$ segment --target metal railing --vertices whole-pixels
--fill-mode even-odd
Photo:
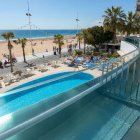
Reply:
[[[28,107],[7,115],[0,118],[1,119],[5,117],[10,116],[11,118],[15,118],[14,121],[10,119],[5,122],[0,122],[0,139],[5,139],[11,136],[32,126],[49,117],[63,109],[74,103],[92,92],[101,87],[103,89],[107,89],[111,91],[110,93],[114,95],[115,91],[113,94],[112,90],[113,90],[114,79],[123,78],[125,75],[124,71],[127,70],[127,72],[131,64],[132,64],[138,59],[139,55],[139,49],[136,49],[136,50],[118,58],[115,58],[101,64],[93,68],[102,71],[102,75],[101,76],[91,80],[86,83],[71,90],[52,97],[52,98],[47,99],[35,104]],[[23,91],[24,90],[31,89],[37,86],[59,80],[79,73],[90,69],[84,69],[84,70],[76,72],[62,76],[43,82],[36,84],[32,86],[19,89],[11,91],[7,93],[2,97],[9,96],[12,94]],[[104,87],[107,83],[111,83],[109,87],[106,86]],[[138,100],[138,96],[137,94],[137,98]]]
[[[121,57],[128,60],[127,61],[121,65],[122,69],[120,73],[114,79],[110,81],[105,85],[101,88],[100,87],[99,92],[104,93],[102,94],[108,95],[114,98],[114,97],[118,99],[126,102],[131,104],[132,105],[140,106],[140,84],[139,73],[140,75],[139,69],[140,65],[138,65],[137,61],[140,61],[139,59],[140,55],[140,48],[138,48],[134,51],[129,53]],[[132,37],[131,40],[132,45],[135,45],[133,41],[132,43]],[[116,68],[116,74],[118,70]],[[130,43],[130,39],[128,42]]]
[[[129,37],[125,37],[124,40],[125,41],[130,43],[136,46],[137,47],[139,47],[139,38],[135,36],[131,36]]]

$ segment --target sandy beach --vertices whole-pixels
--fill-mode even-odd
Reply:
[[[32,48],[33,48],[35,53],[47,52],[46,51],[46,50],[51,51],[53,50],[53,46],[59,47],[58,46],[58,45],[54,43],[53,44],[54,39],[53,37],[51,38],[40,38],[32,39],[32,44],[30,40],[29,39],[25,48],[25,51],[26,55],[31,55],[32,53]],[[0,44],[0,60],[3,60],[3,54],[7,54],[8,55],[9,53],[7,45],[7,42],[5,41],[1,41]],[[12,40],[12,45],[14,46],[12,50],[12,52],[15,57],[19,57],[22,56],[22,51],[21,44],[18,44],[18,45],[14,43],[13,42]],[[64,44],[62,48],[66,48],[69,44],[73,44],[77,43],[77,38],[76,40],[75,36],[64,36]]]

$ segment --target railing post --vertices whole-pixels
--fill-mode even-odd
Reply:
[[[107,61],[107,67],[106,78],[106,84],[108,80],[108,69],[109,63]]]
[[[122,82],[124,75],[123,77],[124,73],[124,61],[122,61],[121,66],[121,70],[122,68],[121,74],[120,83],[119,94],[121,94],[121,86],[122,88],[121,80]]]
[[[134,82],[136,70],[136,62],[134,62],[133,69],[133,75],[132,79]]]
[[[128,62],[127,74],[126,76],[126,80],[128,80],[129,77],[130,65]]]
[[[124,59],[123,57],[122,66],[122,70],[121,79],[123,79],[124,73]]]
[[[104,73],[105,63],[103,63],[102,75],[101,82],[102,86],[103,84],[103,79]]]
[[[126,93],[127,85],[127,81],[129,77],[130,65],[128,62],[127,72],[125,84],[125,88],[124,95]]]
[[[116,72],[116,80],[118,77],[118,68],[119,64],[117,63],[115,64],[117,65]]]
[[[113,77],[113,66],[114,64],[112,62],[111,67],[111,86],[110,90],[111,88],[110,92],[112,92],[113,85],[112,87],[113,84],[113,80],[112,82],[113,78],[112,75]]]
[[[135,78],[136,66],[136,62],[134,62],[133,69],[132,82],[130,92],[130,101],[132,99],[132,95],[133,83]]]
[[[117,65],[116,72],[115,83],[115,85],[118,79],[118,73],[119,65],[116,61],[116,67]],[[114,93],[116,93],[116,87],[114,87]],[[118,84],[118,83],[117,82],[117,84]]]
[[[111,65],[111,82],[112,84],[112,80],[113,70],[113,62]]]
[[[139,82],[138,84],[136,94],[136,101],[137,101],[139,90]]]

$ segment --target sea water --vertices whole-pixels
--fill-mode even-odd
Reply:
[[[0,30],[0,35],[0,40],[4,40],[4,39],[1,35],[2,34],[6,32],[13,32],[15,34],[15,38],[48,38],[52,37],[57,34],[61,34],[65,36],[69,35],[72,36],[77,34],[77,30],[31,30],[31,33],[30,30]]]

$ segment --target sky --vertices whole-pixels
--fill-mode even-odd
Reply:
[[[104,11],[112,6],[121,6],[125,12],[131,11],[135,12],[136,6],[136,1],[138,0],[29,0],[30,6],[30,12],[32,15],[31,20],[31,24],[37,27],[37,28],[46,29],[76,29],[77,27],[76,20],[78,12],[79,22],[79,28],[85,28],[90,27],[101,24],[102,23],[98,23],[103,20],[102,16],[104,15]],[[28,19],[26,15],[27,11],[27,0],[1,0],[0,7],[0,29],[20,29],[21,27],[26,28],[23,26],[28,24]]]

